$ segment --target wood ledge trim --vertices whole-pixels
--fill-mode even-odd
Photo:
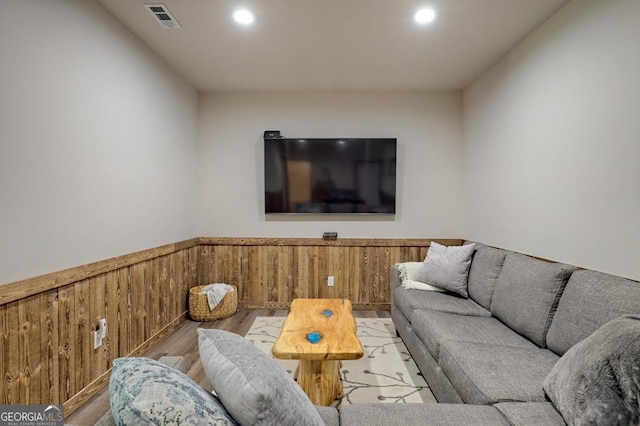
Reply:
[[[247,238],[225,237],[199,237],[199,245],[220,245],[224,246],[228,245],[247,246],[310,246],[365,247],[429,247],[433,241],[440,244],[449,246],[454,245],[461,245],[464,240],[460,239],[369,239],[365,238],[357,239],[347,239],[325,240],[321,238]]]
[[[0,286],[0,306],[8,303],[57,288],[121,268],[193,247],[198,246],[198,238],[169,244],[124,255],[88,264],[23,280]]]

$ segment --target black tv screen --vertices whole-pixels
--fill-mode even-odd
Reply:
[[[344,213],[395,214],[396,186],[396,138],[353,138],[319,139],[266,138],[264,142],[265,180],[265,210],[266,214],[277,213]]]

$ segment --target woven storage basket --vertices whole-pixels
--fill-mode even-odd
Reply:
[[[233,286],[233,290],[228,292],[219,304],[212,310],[210,310],[208,302],[207,295],[200,293],[205,286],[197,286],[190,289],[189,294],[189,316],[195,321],[210,321],[229,317],[237,312],[237,288]]]

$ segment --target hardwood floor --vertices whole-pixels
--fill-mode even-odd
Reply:
[[[184,356],[188,370],[187,375],[207,390],[211,390],[202,366],[199,355],[196,329],[201,328],[211,328],[227,330],[245,336],[257,316],[285,317],[289,310],[240,309],[233,317],[210,322],[196,322],[188,320],[179,326],[175,331],[164,338],[154,347],[144,355],[149,358],[158,359],[163,356]],[[77,410],[65,420],[65,424],[87,426],[94,425],[110,408],[108,390],[108,386]],[[390,311],[354,311],[354,316],[361,318],[390,318]]]

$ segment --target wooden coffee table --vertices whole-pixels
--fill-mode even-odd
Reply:
[[[274,357],[282,359],[299,359],[299,366],[297,378],[298,383],[314,404],[327,406],[344,394],[339,374],[340,360],[356,360],[363,356],[363,348],[355,333],[357,328],[350,301],[343,299],[296,299],[292,302],[290,312],[283,325],[280,336],[275,343],[272,350]],[[307,334],[318,331],[322,337],[316,344],[309,342]],[[332,311],[331,315],[327,315],[327,310]]]

